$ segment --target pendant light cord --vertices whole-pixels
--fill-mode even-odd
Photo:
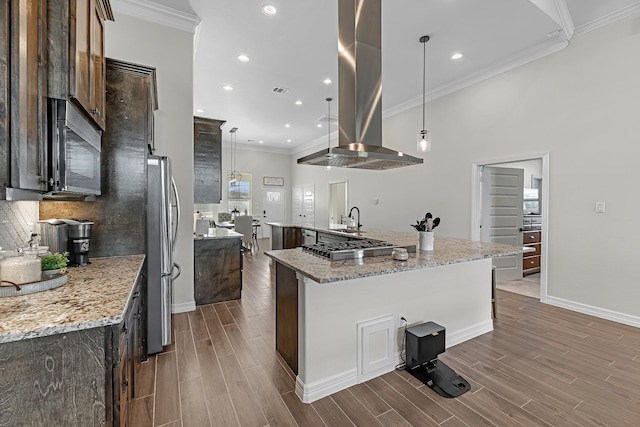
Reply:
[[[330,134],[331,114],[330,104],[332,100],[332,98],[326,98],[326,99],[328,106],[328,115],[327,119],[328,135],[328,149],[330,150],[331,145],[330,140]]]
[[[425,131],[426,113],[426,44],[431,38],[427,35],[420,37],[419,41],[423,44],[423,79],[422,114],[422,123],[423,121],[422,131]]]

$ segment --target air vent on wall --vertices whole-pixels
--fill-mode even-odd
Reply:
[[[283,87],[279,87],[277,86],[272,89],[273,91],[274,92],[278,94],[284,94],[288,93],[290,89],[288,89]]]

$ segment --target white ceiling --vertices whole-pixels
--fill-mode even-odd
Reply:
[[[337,0],[264,0],[260,2],[241,0],[111,0],[117,12],[120,5],[133,3],[158,9],[167,14],[201,20],[196,32],[194,67],[194,114],[227,121],[224,131],[236,126],[238,146],[249,144],[257,148],[293,152],[305,146],[327,140],[327,127],[316,128],[317,120],[327,114],[326,97],[337,98]],[[434,98],[562,49],[574,37],[640,11],[640,0],[383,0],[382,52],[383,62],[383,111],[386,116],[422,103],[422,44],[417,40],[423,35],[432,36],[427,45],[427,98]],[[262,13],[261,6],[268,3],[278,7],[278,14],[270,18]],[[464,52],[464,59],[454,63],[449,57],[456,52]],[[277,86],[291,89],[287,94],[275,94],[272,89]],[[243,64],[235,58],[240,54],[248,55],[251,61]],[[337,115],[337,101],[331,104],[331,115]],[[330,86],[322,83],[327,76],[334,81]],[[225,91],[222,86],[229,84],[234,91]],[[223,139],[229,142],[229,134],[225,131]],[[295,100],[301,100],[304,104],[296,107]]]

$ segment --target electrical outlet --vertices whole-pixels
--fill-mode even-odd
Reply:
[[[398,327],[402,327],[407,323],[406,316],[404,313],[401,313],[397,315],[397,323]],[[406,320],[403,320],[404,319]]]

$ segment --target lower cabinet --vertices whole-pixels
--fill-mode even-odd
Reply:
[[[523,276],[540,272],[541,246],[541,231],[526,231],[523,235],[523,242],[524,246],[535,250],[532,252],[523,253]]]
[[[241,237],[233,238],[219,238],[194,240],[194,294],[196,305],[202,305],[232,300],[240,299],[242,286],[242,266]]]

